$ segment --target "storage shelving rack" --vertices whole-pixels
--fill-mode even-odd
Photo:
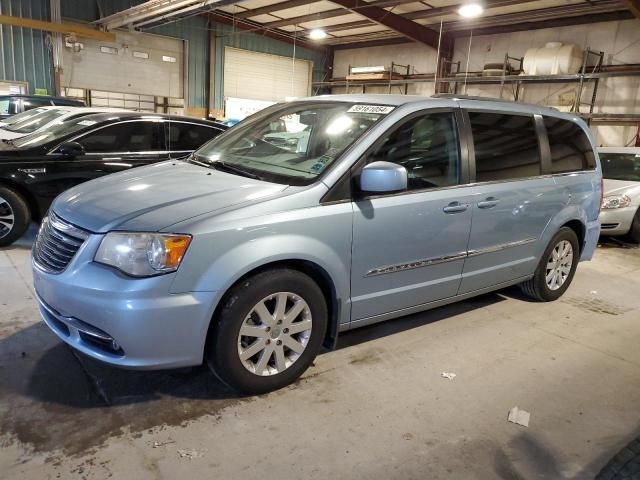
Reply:
[[[362,86],[364,94],[366,86],[387,86],[390,92],[391,87],[396,85],[403,86],[406,94],[409,85],[419,83],[431,83],[446,84],[444,90],[457,95],[460,86],[465,84],[470,85],[489,84],[500,85],[500,98],[502,98],[505,85],[511,84],[515,86],[513,93],[515,101],[520,101],[521,87],[527,84],[564,83],[576,83],[576,99],[571,111],[581,116],[590,123],[597,124],[624,125],[640,125],[640,112],[631,114],[599,113],[594,113],[600,80],[615,77],[640,77],[640,65],[620,66],[603,66],[604,52],[594,50],[587,48],[584,52],[580,73],[570,74],[538,75],[528,75],[518,74],[522,69],[522,58],[505,54],[502,75],[490,76],[479,76],[477,72],[469,72],[465,75],[459,71],[459,62],[450,62],[458,67],[458,71],[436,79],[434,74],[408,75],[406,79],[396,80],[349,81],[340,79],[321,82],[314,82],[313,86],[319,88],[325,87]],[[589,103],[582,100],[586,84],[594,84]],[[508,74],[510,60],[515,60],[519,62],[519,70],[515,68],[514,73]],[[588,112],[581,112],[581,106],[588,106]],[[595,63],[589,62],[595,58]]]

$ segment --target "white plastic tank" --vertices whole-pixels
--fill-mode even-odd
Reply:
[[[582,50],[577,46],[573,44],[563,44],[560,42],[548,42],[543,48],[532,48],[527,50],[524,56],[523,69],[525,75],[545,75],[568,74],[578,73],[581,69],[583,58]]]

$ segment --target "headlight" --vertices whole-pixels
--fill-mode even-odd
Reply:
[[[602,209],[612,209],[628,207],[631,203],[631,198],[626,195],[610,195],[604,197],[603,202]]]
[[[131,276],[142,277],[175,271],[179,266],[191,240],[191,235],[184,235],[144,233],[110,232],[105,236],[100,245],[94,259],[97,262],[112,266]]]

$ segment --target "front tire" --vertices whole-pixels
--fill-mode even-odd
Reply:
[[[554,236],[545,250],[537,267],[533,277],[529,280],[520,284],[521,290],[528,296],[535,300],[544,302],[553,301],[562,296],[569,286],[574,276],[579,260],[579,245],[576,233],[571,228],[562,227]]]
[[[278,269],[260,273],[237,284],[226,295],[209,340],[206,355],[208,365],[221,380],[237,391],[248,394],[260,394],[281,388],[293,382],[310,366],[320,349],[326,332],[328,317],[326,301],[318,285],[308,276],[298,271],[287,269]]]
[[[22,236],[27,229],[31,220],[30,212],[26,201],[15,191],[9,187],[0,186],[0,247],[11,245],[16,240]]]

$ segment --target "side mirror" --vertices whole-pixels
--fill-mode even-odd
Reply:
[[[74,157],[85,154],[85,149],[80,143],[73,141],[63,143],[58,149],[57,152],[65,156],[70,157]]]
[[[376,161],[365,166],[360,175],[359,182],[360,190],[364,192],[377,193],[382,193],[402,191],[407,189],[407,170],[402,166],[390,162],[380,161]]]

